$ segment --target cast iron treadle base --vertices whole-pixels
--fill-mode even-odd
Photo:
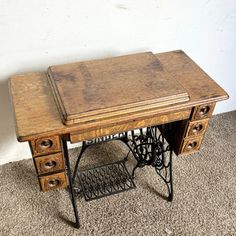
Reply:
[[[86,201],[94,200],[103,197],[122,192],[136,188],[131,176],[128,171],[125,165],[125,161],[123,160],[117,162],[97,167],[78,172],[79,183]]]

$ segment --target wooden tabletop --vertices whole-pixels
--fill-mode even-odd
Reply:
[[[63,122],[68,125],[73,124],[104,119],[118,115],[125,115],[130,113],[173,104],[188,101],[189,97],[185,90],[161,64],[157,57],[151,52],[140,53],[104,59],[95,60],[55,66],[49,67],[49,81]]]
[[[228,94],[218,85],[198,66],[182,51],[173,51],[155,55],[161,67],[169,73],[182,86],[189,96],[189,101],[172,105],[162,106],[164,107],[151,108],[147,110],[141,110],[124,115],[117,115],[111,118],[96,121],[92,120],[77,125],[67,126],[63,124],[52,94],[50,86],[49,86],[46,73],[33,73],[13,76],[9,82],[9,87],[15,114],[17,137],[19,141],[27,141],[35,138],[39,136],[62,134],[78,131],[89,130],[100,127],[110,126],[114,124],[124,123],[130,120],[134,120],[143,119],[151,116],[180,110],[185,108],[207,103],[220,101],[228,98]]]

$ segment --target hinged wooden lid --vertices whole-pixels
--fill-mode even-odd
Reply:
[[[114,116],[122,115],[147,109],[151,109],[159,107],[187,101],[189,100],[188,95],[184,89],[165,69],[155,55],[150,52],[143,53],[98,60],[79,62],[71,64],[53,66],[49,67],[48,72],[49,82],[51,86],[53,94],[64,124],[69,125],[77,123],[83,123],[89,121],[103,119]]]

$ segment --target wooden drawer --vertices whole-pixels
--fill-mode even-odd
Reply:
[[[47,137],[39,138],[30,142],[30,145],[33,156],[38,156],[47,154],[54,153],[61,151],[61,147],[60,140],[58,136],[54,136],[52,137]]]
[[[192,116],[192,120],[196,120],[203,119],[211,117],[212,114],[215,106],[215,103],[210,103],[212,104],[206,104],[198,106],[194,108]]]
[[[205,119],[201,120],[189,122],[188,129],[187,127],[186,137],[193,137],[199,135],[203,135],[205,132],[207,128],[209,119]]]
[[[65,168],[64,160],[63,157],[62,153],[55,153],[57,154],[52,154],[50,155],[37,157],[33,160],[35,160],[35,165],[37,169],[38,174],[42,174],[49,173],[55,171],[64,170]]]
[[[136,129],[146,127],[152,126],[158,124],[168,123],[182,120],[189,119],[190,115],[191,115],[192,109],[188,108],[189,109],[179,111],[177,112],[172,112],[164,114],[152,116],[149,118],[134,120],[136,119],[120,124],[116,124],[109,127],[103,128],[98,128],[93,130],[89,130],[84,132],[74,133],[70,133],[70,142],[73,143],[80,142],[84,140],[90,140],[95,138],[107,136],[115,134],[122,133],[122,132]]]
[[[191,138],[186,138],[183,143],[182,147],[181,154],[184,153],[182,154],[187,154],[198,151],[200,148],[202,142],[203,136],[197,136],[199,137]]]
[[[59,172],[61,173],[51,174],[53,175],[43,176],[39,177],[39,180],[41,189],[43,192],[59,188],[66,188],[67,186],[67,180],[66,173],[64,172]]]

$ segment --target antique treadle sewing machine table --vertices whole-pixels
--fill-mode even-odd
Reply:
[[[21,142],[28,141],[30,147],[41,191],[47,191],[60,188],[67,188],[70,194],[76,221],[75,225],[78,229],[80,225],[76,201],[77,194],[82,193],[86,200],[91,200],[130,189],[135,188],[134,175],[136,168],[151,165],[167,186],[169,202],[173,200],[172,165],[172,150],[177,154],[189,154],[199,150],[216,102],[228,99],[227,93],[217,84],[182,51],[177,51],[155,54],[148,52],[112,58],[49,67],[48,72],[33,73],[13,76],[10,80],[9,86],[15,114],[17,138]],[[123,160],[82,171],[78,171],[79,162],[85,150],[91,145],[112,140],[119,140],[128,146],[127,155]],[[82,147],[72,172],[67,146],[67,142],[75,143],[82,142]],[[132,153],[137,162],[131,175],[125,165],[129,153]]]

